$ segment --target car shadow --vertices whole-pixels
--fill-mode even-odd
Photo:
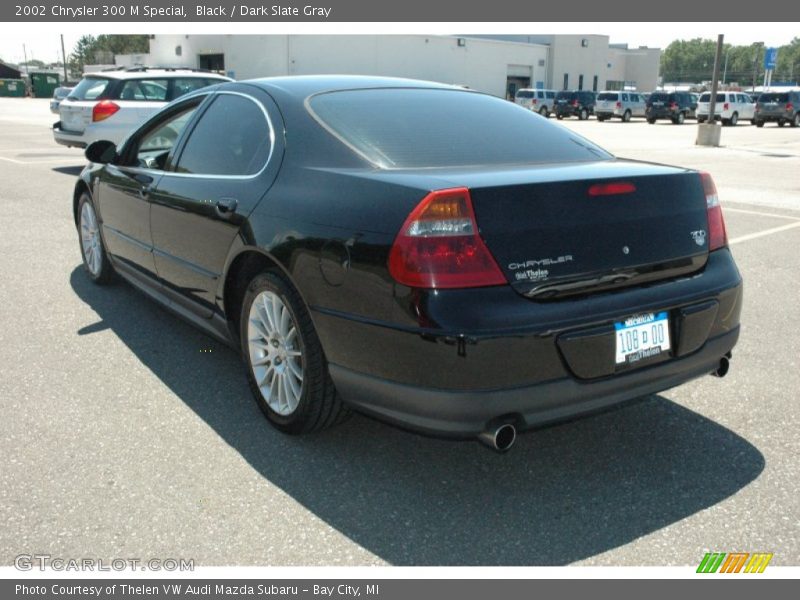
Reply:
[[[71,274],[71,285],[78,297],[96,312],[100,321],[81,328],[81,336],[109,328],[163,383],[212,428],[260,474],[322,520],[380,558],[397,565],[563,565],[611,550],[683,519],[729,497],[754,480],[764,468],[764,457],[754,446],[725,427],[657,395],[610,412],[521,436],[512,452],[500,456],[473,442],[452,442],[414,435],[358,415],[335,429],[304,437],[289,437],[272,430],[252,400],[237,353],[202,334],[123,283],[102,287],[92,285],[78,266]]]
[[[65,166],[53,167],[52,171],[62,174],[72,176],[78,176],[82,171],[85,165],[80,165],[78,166]]]

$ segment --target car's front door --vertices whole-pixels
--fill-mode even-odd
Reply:
[[[97,196],[106,248],[116,261],[138,274],[156,278],[150,222],[151,191],[155,188],[163,174],[167,158],[183,129],[189,121],[201,100],[198,98],[179,106],[142,127],[123,146],[119,159],[107,165],[98,181]]]
[[[268,95],[251,87],[238,86],[215,93],[209,106],[192,126],[186,138],[177,150],[177,159],[160,180],[152,198],[151,222],[156,268],[162,283],[174,302],[202,317],[210,317],[214,310],[219,283],[229,250],[239,229],[272,184],[277,174],[283,150],[283,140],[275,133],[284,131],[278,110]]]

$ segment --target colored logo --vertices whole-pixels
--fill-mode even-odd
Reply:
[[[763,573],[773,556],[773,553],[752,553],[740,552],[738,553],[706,553],[699,565],[696,572],[699,573]]]

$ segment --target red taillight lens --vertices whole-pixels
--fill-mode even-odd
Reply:
[[[721,207],[718,197],[716,187],[710,174],[703,172],[700,175],[706,199],[708,226],[708,242],[709,252],[727,246],[727,237],[725,225]]]
[[[728,109],[729,111],[729,103],[725,102],[723,106],[723,110],[727,111]]]
[[[617,101],[616,104],[616,108],[621,108],[622,106],[621,102],[619,101]]]
[[[673,102],[669,104],[669,109],[671,110],[675,110],[679,107],[677,107],[677,103]]]
[[[629,182],[612,182],[610,183],[605,183],[595,184],[589,187],[588,192],[588,196],[602,196],[624,194],[636,192],[636,188],[634,184]]]
[[[538,104],[538,99],[533,99],[532,101],[532,105],[534,105]]]
[[[791,103],[787,103],[785,110],[790,111],[794,110],[793,109],[793,104]]]
[[[420,288],[461,288],[491,286],[507,284],[506,280],[488,249],[478,234],[477,224],[468,188],[457,188],[434,191],[427,195],[411,213],[403,225],[394,242],[389,255],[388,266],[391,276],[400,284]]]
[[[573,107],[577,107],[578,106],[578,102],[577,100],[573,100],[571,104]]]
[[[120,108],[117,104],[109,100],[104,100],[97,103],[94,107],[92,113],[92,121],[95,122],[102,121],[114,115]]]

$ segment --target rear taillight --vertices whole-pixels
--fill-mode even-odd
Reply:
[[[588,196],[605,196],[632,193],[636,191],[636,187],[633,183],[627,182],[613,182],[609,183],[594,184],[588,188]]]
[[[573,100],[571,103],[571,104],[573,107],[577,107],[578,106],[578,102],[577,100]]]
[[[420,288],[462,288],[504,285],[507,281],[479,234],[469,191],[466,187],[434,191],[427,195],[411,213],[403,225],[394,242],[389,255],[388,266],[391,276],[400,284]]]
[[[621,108],[622,106],[621,102],[619,101],[617,101],[616,104],[616,108]]]
[[[677,103],[673,102],[669,104],[669,109],[671,110],[675,110],[678,108]]]
[[[102,121],[114,115],[120,108],[117,104],[109,100],[103,100],[94,105],[92,113],[92,121],[95,122]]]
[[[793,104],[791,103],[787,103],[785,109],[785,110],[790,111],[794,110],[793,109]]]
[[[708,244],[709,252],[727,246],[727,235],[722,211],[715,184],[710,174],[702,171],[700,175],[706,199],[708,226]]]
[[[723,106],[723,110],[725,111],[729,110],[729,103],[725,102]]]
[[[534,105],[538,104],[538,99],[533,99],[532,101],[532,105]]]

